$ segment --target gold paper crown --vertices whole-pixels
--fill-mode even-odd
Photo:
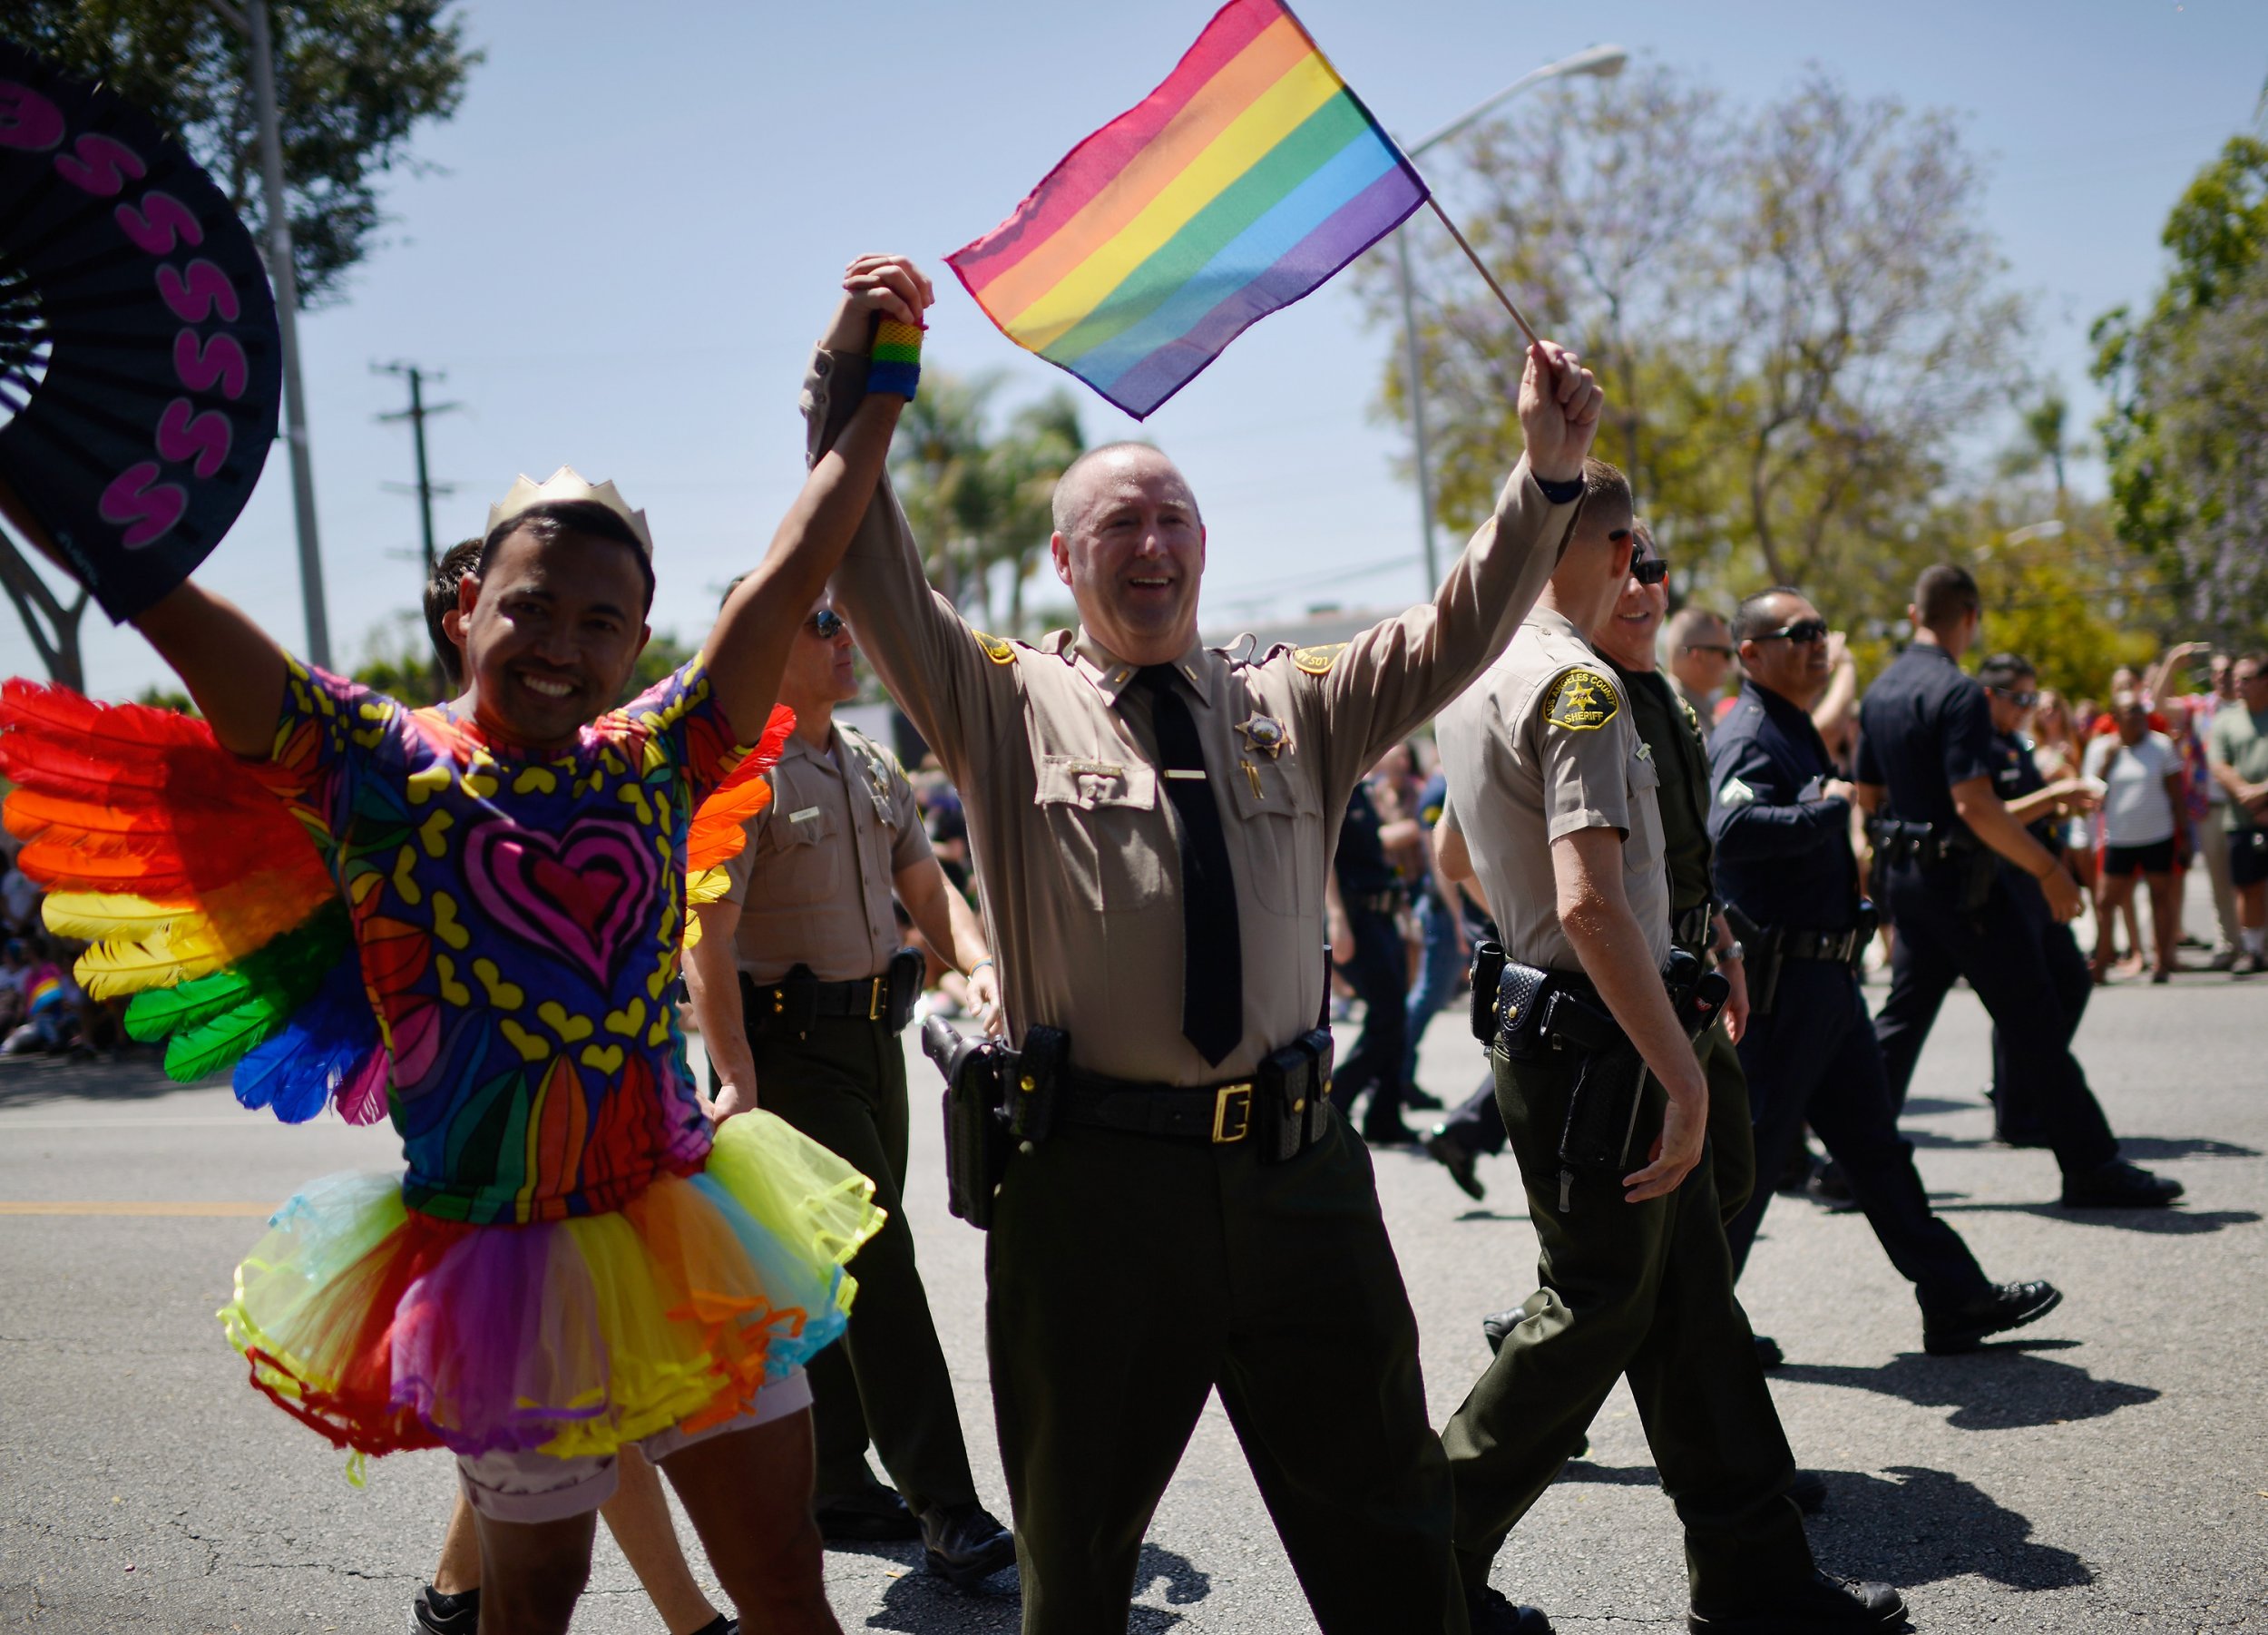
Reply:
[[[631,509],[611,480],[592,485],[571,466],[563,465],[541,485],[522,474],[502,501],[489,508],[486,534],[493,537],[498,526],[540,504],[579,501],[598,504],[621,519],[637,538],[650,562],[654,550],[644,511]]]

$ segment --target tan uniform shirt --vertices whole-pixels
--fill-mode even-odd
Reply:
[[[1550,842],[1584,828],[1610,827],[1622,832],[1626,893],[1657,969],[1670,952],[1669,885],[1657,794],[1659,780],[1649,747],[1639,737],[1616,676],[1564,614],[1540,608],[1528,618],[1505,652],[1476,686],[1442,713],[1435,729],[1450,800],[1442,821],[1461,834],[1509,956],[1525,964],[1573,972],[1582,967],[1559,920]]]
[[[732,884],[727,898],[741,906],[735,949],[739,968],[758,984],[775,982],[801,962],[822,982],[854,981],[879,974],[901,941],[892,906],[894,876],[933,856],[912,788],[892,753],[855,729],[837,726],[826,752],[792,735],[768,778],[774,798],[748,825],[748,844],[727,866]]]
[[[1182,1036],[1183,936],[1176,819],[1159,778],[1148,691],[1135,684],[1136,671],[1085,635],[1060,631],[1036,646],[974,633],[924,579],[915,542],[885,484],[834,581],[835,603],[849,618],[869,659],[962,790],[1013,1037],[1036,1023],[1065,1028],[1079,1066],[1129,1080],[1192,1085],[1233,1079],[1315,1023],[1325,995],[1324,877],[1351,788],[1385,749],[1438,710],[1489,663],[1542,588],[1579,507],[1549,505],[1522,465],[1432,602],[1373,627],[1339,649],[1276,649],[1246,661],[1193,644],[1177,661],[1222,816],[1237,891],[1245,1030],[1240,1044],[1216,1069]],[[854,411],[863,393],[865,359],[820,352],[806,382],[814,456]]]

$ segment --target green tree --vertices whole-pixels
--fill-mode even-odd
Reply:
[[[892,453],[893,475],[916,538],[924,544],[925,571],[957,605],[969,606],[988,627],[995,622],[995,588],[1005,589],[1005,631],[1024,634],[1026,587],[1046,554],[1051,530],[1050,509],[1054,482],[1086,446],[1075,402],[1061,389],[1018,408],[997,428],[992,405],[1003,381],[996,375],[965,377],[932,370],[901,421]]]
[[[1881,571],[1909,557],[1930,531],[1957,453],[2019,379],[2022,302],[2001,289],[2002,261],[1981,229],[1982,179],[1949,116],[1857,96],[1820,71],[1765,110],[1731,111],[1709,86],[1656,64],[1610,84],[1562,84],[1462,139],[1452,206],[1485,258],[1547,332],[1576,348],[1600,375],[1610,402],[1599,450],[1631,472],[1641,507],[1672,560],[1677,593],[1724,602],[1763,581],[1800,583],[1838,620],[1877,608]],[[1520,448],[1515,408],[1522,343],[1443,235],[1424,234],[1422,357],[1429,408],[1442,424],[1438,511],[1453,526],[1476,519]],[[1397,312],[1386,264],[1374,258],[1361,274],[1380,318]],[[1399,416],[1404,386],[1398,357],[1385,377],[1384,406]]]
[[[2268,142],[2238,135],[2193,181],[2171,212],[2161,240],[2171,256],[2165,280],[2146,317],[2121,307],[2095,325],[2096,373],[2112,397],[2102,427],[2114,510],[2122,536],[2155,557],[2185,621],[2218,641],[2253,640],[2268,629]]]

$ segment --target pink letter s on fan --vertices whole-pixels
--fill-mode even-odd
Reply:
[[[29,152],[44,152],[59,144],[65,131],[65,122],[60,111],[51,101],[15,81],[0,81],[0,147]]]
[[[159,454],[170,462],[193,462],[194,472],[200,479],[210,478],[225,460],[232,439],[232,428],[228,419],[216,409],[196,415],[192,402],[184,397],[170,401],[156,428],[155,440]]]
[[[112,481],[99,501],[98,513],[103,521],[125,526],[121,542],[126,549],[139,549],[153,543],[170,531],[186,512],[189,498],[181,485],[157,482],[161,467],[152,460],[136,464]]]

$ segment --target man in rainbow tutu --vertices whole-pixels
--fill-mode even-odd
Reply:
[[[264,1394],[358,1455],[445,1445],[478,1517],[484,1632],[564,1631],[588,1572],[596,1510],[613,1493],[618,1450],[634,1444],[675,1486],[724,1589],[752,1629],[835,1631],[808,1506],[813,1455],[802,1361],[840,1334],[851,1291],[841,1267],[879,1223],[865,1179],[762,1112],[712,1129],[688,1070],[671,999],[684,922],[688,833],[704,799],[762,799],[760,772],[792,723],[772,710],[787,645],[870,504],[899,413],[914,394],[923,293],[904,280],[855,272],[845,288],[877,338],[868,396],[826,459],[816,464],[764,560],[728,600],[701,653],[625,707],[614,709],[648,636],[653,546],[642,513],[565,467],[542,485],[523,478],[496,507],[460,600],[468,685],[456,702],[420,710],[292,660],[238,608],[186,582],[134,620],[194,696],[207,725],[12,682],[0,758],[23,788],[8,812],[76,934],[102,939],[89,967],[98,993],[134,992],[142,1036],[170,1036],[170,1072],[233,1059],[211,1032],[235,1026],[239,1099],[304,1119],[330,1099],[351,1118],[387,1111],[403,1140],[406,1174],[327,1177],[289,1201],[244,1264],[222,1320]]]

